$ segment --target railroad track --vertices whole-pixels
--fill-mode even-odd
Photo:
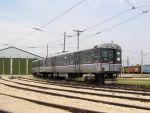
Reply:
[[[110,91],[108,92],[119,93],[130,94],[141,95],[146,96],[150,96],[150,91],[136,90],[137,91],[132,90],[134,91],[130,90],[129,91],[127,90],[123,91],[119,90],[114,90],[113,87],[111,89],[106,87],[105,86],[106,89],[103,88],[105,87],[93,87],[79,86],[72,85],[66,84],[55,82],[48,81],[38,80],[31,79],[25,78],[16,78],[19,80],[25,81],[38,83],[43,84],[55,85],[56,86],[68,87],[72,88],[85,89],[97,91],[102,91],[106,92]],[[141,92],[136,92],[139,91]]]
[[[2,84],[9,87],[18,89],[22,90],[35,92],[38,93],[50,95],[54,96],[65,97],[69,99],[73,99],[86,100],[86,101],[100,103],[105,104],[118,106],[130,108],[134,108],[144,110],[150,110],[150,108],[148,107],[139,106],[135,105],[130,105],[121,103],[117,102],[119,103],[114,102],[110,102],[106,101],[98,100],[86,98],[73,96],[69,95],[59,94],[50,92],[35,90],[36,89],[31,89],[18,86],[5,84],[6,83],[0,83]]]
[[[11,113],[13,112],[3,111],[5,110],[0,110],[0,113]]]
[[[114,84],[108,84],[97,86],[98,85],[88,84],[84,82],[78,81],[66,81],[68,82],[64,81],[56,80],[52,81],[52,79],[50,82],[50,79],[45,80],[38,78],[39,79],[34,79],[28,78],[20,77],[20,79],[25,79],[29,80],[40,81],[41,82],[42,81],[43,82],[56,83],[64,85],[71,85],[82,86],[83,87],[84,86],[98,88],[102,88],[113,89],[111,88],[116,89],[128,90],[129,92],[129,90],[133,91],[137,91],[150,92],[150,89],[144,88],[142,86],[136,85],[132,85],[122,84],[118,84],[112,83]]]
[[[35,85],[32,85],[30,84],[17,82],[4,79],[2,79],[2,80],[15,83],[21,85],[32,87],[38,88],[41,89],[54,90],[58,91],[62,91],[74,93],[85,94],[91,95],[94,96],[92,95],[96,96],[107,97],[116,98],[123,99],[127,99],[135,101],[150,102],[150,99],[137,98],[133,97],[119,96],[106,94],[102,94],[87,92],[72,90],[60,89],[47,87]]]
[[[3,95],[11,97],[18,99],[20,99],[34,103],[41,105],[48,106],[48,107],[52,107],[60,109],[69,111],[75,113],[103,113],[105,112],[100,112],[99,110],[99,112],[91,110],[82,109],[68,106],[61,105],[45,102],[43,102],[38,100],[30,99],[22,97],[15,96],[7,94],[4,94],[0,93],[0,95]],[[3,111],[1,112],[0,110],[0,113],[9,113],[11,112],[7,112]]]

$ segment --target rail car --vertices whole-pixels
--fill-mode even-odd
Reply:
[[[133,66],[123,67],[122,71],[123,69],[124,71],[124,73],[130,73],[128,74],[132,73],[139,74],[141,73],[141,66],[140,65],[138,66]],[[143,65],[143,73],[146,74],[150,74],[150,65]]]
[[[124,73],[135,73],[136,74],[141,73],[141,66],[127,66],[129,67],[124,67]]]
[[[106,76],[110,78],[113,78],[115,73],[116,75],[120,73],[121,73],[121,69],[122,67],[121,63],[122,59],[122,53],[121,48],[119,45],[112,43],[106,43],[104,44],[98,45],[90,49],[82,50],[68,53],[64,53],[46,58],[41,59],[33,61],[32,64],[32,72],[34,76],[38,75],[49,76],[53,77],[54,76],[62,76],[64,75],[68,77],[69,79],[74,78],[81,76],[88,75],[88,74],[91,75],[91,74],[95,76],[95,82],[100,84],[104,84],[105,79],[105,75]]]

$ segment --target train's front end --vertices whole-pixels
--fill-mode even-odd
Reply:
[[[105,76],[106,74],[108,78],[112,78],[116,77],[113,75],[119,75],[117,74],[121,73],[122,63],[122,54],[121,47],[119,45],[112,43],[105,43],[107,44],[102,44],[100,47],[101,59],[100,72],[105,74]]]

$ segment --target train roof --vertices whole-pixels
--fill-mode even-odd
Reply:
[[[109,43],[105,43],[103,44],[94,46],[94,48],[91,48],[80,50],[69,52],[67,52],[57,53],[50,56],[48,57],[55,57],[61,55],[73,54],[73,53],[77,52],[84,51],[96,48],[106,48],[117,49],[121,50],[121,46],[117,45],[119,44]],[[41,59],[35,60],[33,62],[42,60],[43,59],[44,59],[46,58],[41,58]]]
[[[73,53],[77,52],[84,51],[96,48],[106,48],[117,49],[121,50],[121,46],[117,45],[119,44],[110,43],[107,43],[103,44],[94,46],[94,48],[91,48],[80,50],[69,52],[65,52],[52,55],[49,57],[54,57],[60,55],[70,54]]]
[[[110,43],[106,43],[104,44],[103,44],[95,46],[95,48],[108,48],[117,49],[121,50],[121,46],[117,45],[119,44]]]

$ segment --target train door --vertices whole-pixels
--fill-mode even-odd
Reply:
[[[75,68],[74,69],[75,73],[79,73],[80,71],[80,53],[78,52],[79,53],[75,53],[74,56],[74,62]]]
[[[100,54],[100,49],[97,49],[97,48],[93,50],[93,59],[94,63],[96,66],[97,73],[98,72],[102,71],[101,70],[101,64],[100,57],[101,59]]]
[[[104,72],[108,72],[110,70],[109,65],[109,49],[107,48],[101,48],[101,71]]]
[[[109,51],[109,63],[115,63],[115,58],[114,55],[115,57],[114,51],[115,50],[111,49]]]

